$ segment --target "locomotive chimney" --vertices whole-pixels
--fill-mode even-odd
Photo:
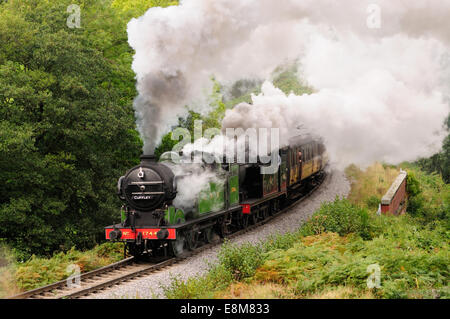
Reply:
[[[141,163],[155,163],[156,161],[156,156],[154,155],[141,155],[140,159],[141,161]]]

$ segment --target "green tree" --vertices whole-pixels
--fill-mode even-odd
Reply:
[[[80,29],[69,29],[66,24],[68,14],[66,10],[71,1],[53,1],[37,0],[23,1],[11,0],[1,5],[0,21],[0,239],[15,248],[23,259],[32,254],[50,254],[56,250],[69,248],[75,245],[81,248],[90,247],[103,237],[103,227],[119,218],[118,210],[120,204],[115,195],[116,179],[128,168],[136,163],[141,152],[142,145],[135,127],[132,104],[135,93],[133,76],[130,72],[130,58],[122,59],[121,50],[113,52],[108,50],[116,31],[107,30],[97,35],[88,27],[93,19],[89,12],[100,12],[93,7],[99,5],[92,1],[85,1],[80,4],[85,15]],[[100,20],[97,30],[115,23],[111,20],[102,25]],[[122,53],[130,54],[129,48],[124,48]],[[103,10],[107,11],[111,8],[106,6]],[[116,45],[122,48],[120,41]]]
[[[226,108],[222,97],[220,84],[214,79],[212,79],[213,83],[212,93],[209,96],[209,105],[212,110],[203,116],[199,113],[194,111],[188,107],[188,114],[185,118],[181,117],[178,120],[178,127],[185,128],[189,130],[191,137],[191,142],[194,142],[194,125],[196,120],[202,120],[202,132],[210,128],[221,128],[221,122],[224,116]],[[171,151],[173,148],[179,141],[172,139],[172,133],[170,132],[163,136],[160,143],[155,150],[155,155],[159,158],[164,152]]]
[[[428,158],[423,158],[418,160],[417,163],[422,169],[429,173],[436,172],[441,175],[445,183],[450,183],[450,133],[448,134],[443,143],[441,152],[437,153],[432,156]],[[450,132],[450,114],[446,120],[447,130]]]

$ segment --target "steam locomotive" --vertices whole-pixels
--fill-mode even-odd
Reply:
[[[190,175],[195,174],[195,167],[189,168],[195,164],[172,161],[170,156],[163,154],[157,163],[154,156],[142,155],[140,164],[130,169],[118,182],[118,197],[124,201],[121,212],[121,223],[105,227],[106,239],[113,241],[122,241],[130,254],[134,256],[150,255],[155,256],[180,256],[188,250],[194,250],[199,244],[212,242],[220,237],[224,237],[233,232],[265,219],[280,210],[301,195],[304,190],[311,187],[323,173],[328,161],[328,156],[323,142],[319,139],[298,136],[291,138],[289,147],[278,150],[278,168],[275,173],[261,175],[261,168],[268,165],[260,163],[219,163],[209,164],[204,161],[196,166],[213,173],[217,178],[210,180],[199,188],[192,204],[188,207],[176,200],[180,194],[177,185],[184,181],[189,181]]]

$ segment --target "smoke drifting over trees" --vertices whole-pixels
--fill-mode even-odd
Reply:
[[[212,74],[220,83],[231,84],[241,79],[269,80],[272,71],[279,65],[287,61],[296,61],[299,65],[299,77],[314,89],[314,93],[300,96],[283,94],[268,82],[264,83],[261,94],[253,97],[253,105],[242,104],[227,112],[222,127],[279,127],[281,142],[286,141],[300,124],[323,137],[333,157],[342,165],[352,162],[364,165],[374,160],[383,160],[395,163],[433,154],[438,151],[446,134],[443,122],[449,111],[448,94],[450,32],[442,22],[450,8],[450,1],[429,2],[417,1],[379,1],[375,8],[356,0],[346,1],[345,5],[325,0],[314,1],[228,0],[187,0],[176,6],[165,8],[151,8],[145,15],[128,23],[129,44],[136,50],[132,69],[136,72],[139,96],[134,103],[140,132],[144,142],[144,153],[151,153],[163,135],[185,111],[184,105],[195,102],[201,109],[204,92],[210,87]]]

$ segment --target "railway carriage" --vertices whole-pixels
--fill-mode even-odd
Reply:
[[[290,146],[279,150],[279,167],[275,174],[261,174],[261,163],[231,163],[197,164],[213,173],[217,177],[203,185],[189,207],[176,206],[177,184],[195,172],[195,167],[189,168],[190,164],[176,163],[170,160],[170,156],[162,156],[158,163],[153,156],[142,156],[140,164],[130,169],[118,182],[118,195],[124,202],[120,223],[106,227],[106,239],[125,242],[128,250],[134,257],[146,254],[156,256],[182,255],[186,250],[192,250],[202,243],[209,243],[219,236],[224,237],[230,233],[256,223],[281,210],[286,204],[295,200],[307,189],[314,185],[317,179],[323,175],[324,169],[328,162],[328,156],[322,141],[308,137],[295,137],[290,140]]]

